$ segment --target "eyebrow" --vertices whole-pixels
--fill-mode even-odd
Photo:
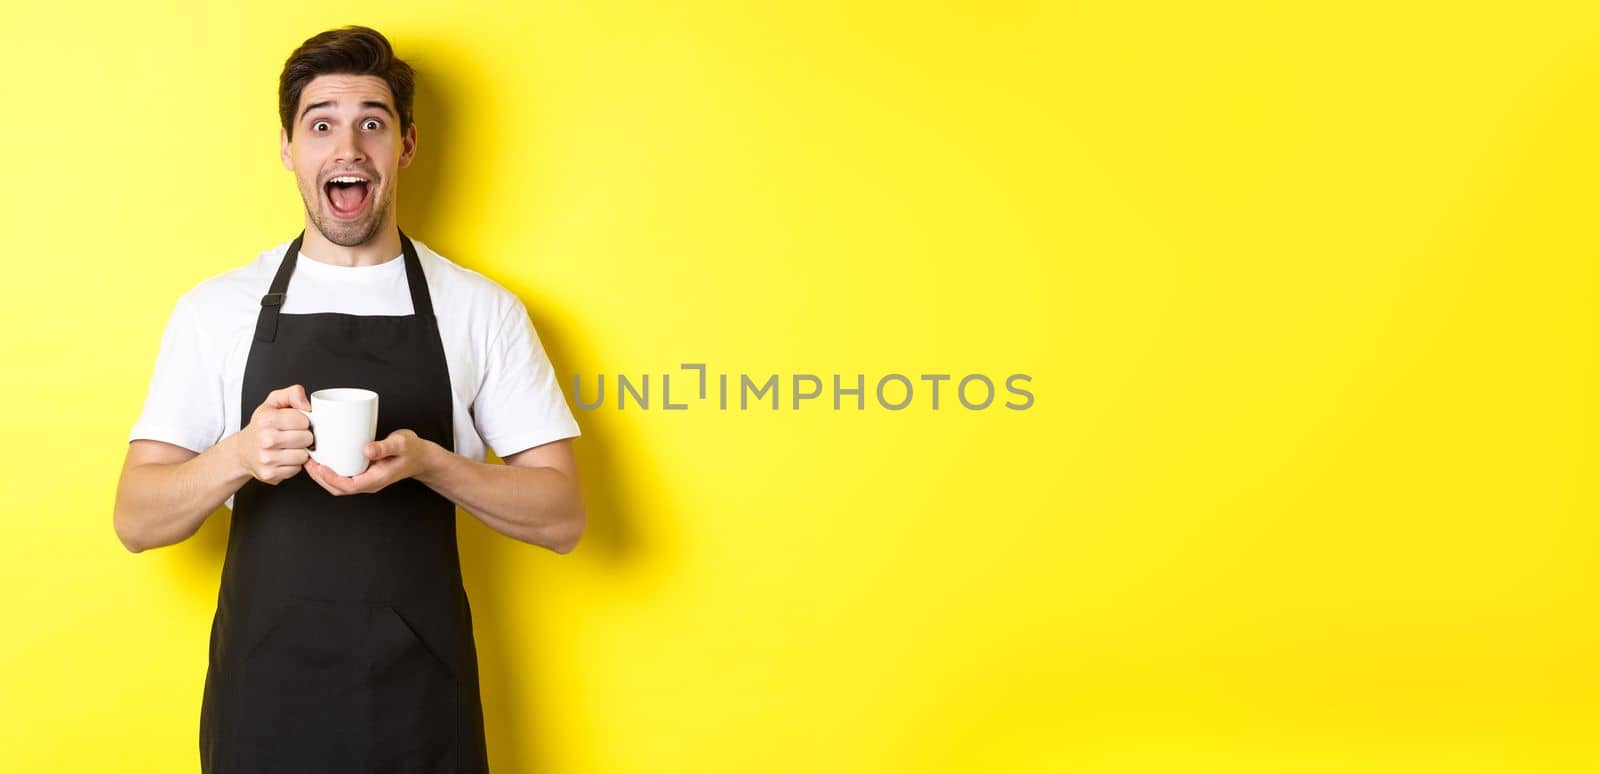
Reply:
[[[366,100],[361,103],[363,108],[375,108],[380,109],[392,117],[396,116],[387,103],[381,101],[371,100]],[[335,104],[333,100],[326,100],[308,105],[302,112],[300,118],[303,119],[306,115],[312,111],[320,108],[331,107]]]

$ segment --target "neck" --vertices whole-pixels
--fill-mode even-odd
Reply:
[[[307,257],[320,262],[338,266],[351,267],[376,265],[392,259],[401,252],[402,248],[393,207],[385,213],[382,224],[369,240],[360,244],[348,246],[337,244],[327,239],[307,216],[305,223],[301,251]]]

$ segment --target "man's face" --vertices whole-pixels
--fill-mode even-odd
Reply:
[[[415,150],[415,126],[402,135],[393,99],[386,82],[375,75],[318,75],[303,90],[296,111],[292,142],[286,132],[280,132],[281,156],[285,167],[294,171],[308,215],[318,230],[331,242],[344,246],[363,245],[375,235],[394,203],[399,168],[409,166]]]

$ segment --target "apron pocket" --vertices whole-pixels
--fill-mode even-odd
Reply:
[[[442,774],[455,771],[455,748],[458,704],[457,685],[448,661],[426,642],[417,629],[398,609],[387,605],[375,608],[372,624],[373,657],[371,669],[372,696],[370,766],[371,774]]]
[[[242,663],[231,699],[237,773],[294,771],[299,773],[356,771],[360,764],[362,720],[367,710],[367,661],[363,649],[371,609],[369,605],[297,598],[287,602],[263,637],[249,649]]]

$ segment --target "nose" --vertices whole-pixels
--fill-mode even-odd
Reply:
[[[346,164],[364,162],[365,158],[362,146],[359,126],[352,126],[349,131],[339,135],[339,140],[335,149],[335,163]]]

